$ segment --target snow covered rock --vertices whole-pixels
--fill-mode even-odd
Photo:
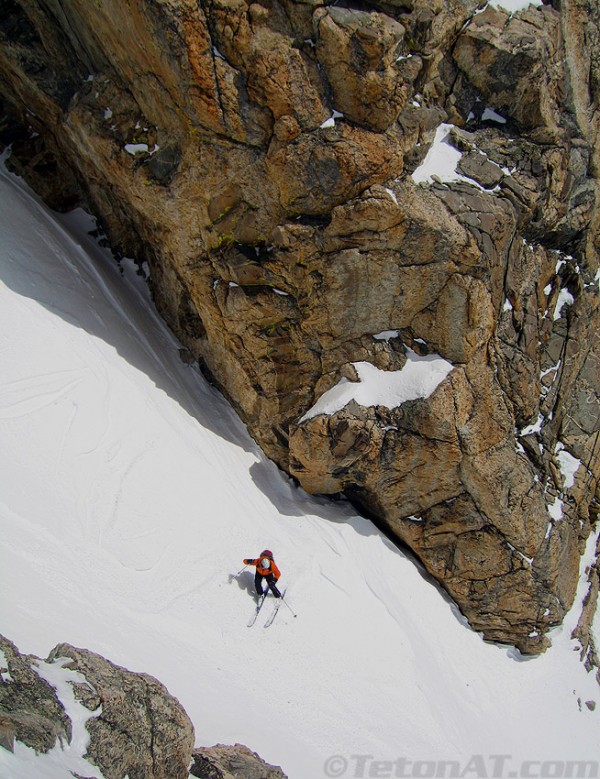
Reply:
[[[52,686],[35,671],[35,658],[21,655],[15,645],[4,637],[0,635],[0,744],[6,749],[13,750],[16,739],[37,752],[48,752],[55,744],[58,739],[70,740],[72,731],[70,722]]]
[[[52,765],[59,776],[60,766],[81,775],[107,779],[186,779],[194,742],[193,726],[181,706],[156,679],[118,667],[99,655],[64,644],[59,644],[45,661],[22,655],[10,641],[0,636],[0,744],[14,754],[19,766],[31,764],[31,776]]]
[[[239,744],[233,746],[219,745],[194,750],[194,729],[185,711],[160,682],[148,675],[129,671],[88,650],[77,649],[68,644],[58,644],[45,661],[21,654],[12,642],[0,635],[0,749],[12,751],[15,763],[8,763],[7,771],[29,771],[31,776],[50,770],[57,776],[69,771],[74,775],[106,779],[187,779],[188,775],[210,779],[285,779],[285,775],[279,767],[269,765],[247,747]],[[0,774],[5,765],[0,755]]]
[[[588,671],[595,670],[597,680],[600,684],[600,657],[598,653],[598,648],[594,640],[593,623],[598,609],[598,597],[600,593],[600,567],[598,563],[599,543],[596,549],[596,561],[588,572],[588,578],[589,586],[585,594],[581,616],[575,629],[572,637],[578,639],[581,643],[580,656]]]
[[[190,755],[194,744],[194,730],[189,718],[177,700],[171,696],[163,685],[151,676],[132,672],[117,666],[99,655],[87,650],[77,649],[67,644],[60,644],[50,654],[49,663],[58,658],[68,658],[64,667],[81,674],[87,684],[75,687],[75,695],[88,710],[98,712],[87,724],[90,740],[86,756],[88,760],[99,767],[106,779],[120,779],[127,774],[132,779],[187,779]]]
[[[390,387],[378,387],[379,393],[372,400],[363,392],[359,403],[351,400],[340,411],[333,400],[308,414],[290,436],[291,471],[310,492],[330,494],[345,493],[415,551],[430,573],[444,584],[475,628],[482,631],[487,639],[512,642],[525,652],[534,653],[544,646],[547,627],[561,620],[564,614],[559,604],[574,596],[559,575],[567,559],[558,556],[545,538],[548,524],[543,491],[529,462],[516,452],[510,413],[493,373],[473,360],[467,368],[455,368],[450,374],[435,373],[434,361],[421,363],[434,380],[426,390],[424,377],[407,381],[403,396],[395,396]],[[337,386],[338,393],[354,385],[346,382]]]

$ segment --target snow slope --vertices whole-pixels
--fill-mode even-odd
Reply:
[[[541,761],[598,760],[599,708],[591,712],[584,702],[600,699],[593,675],[585,673],[569,635],[576,609],[544,657],[524,660],[509,648],[484,644],[422,570],[347,505],[311,498],[296,487],[262,455],[230,408],[196,371],[179,360],[178,345],[151,307],[145,285],[126,261],[122,269],[85,233],[85,216],[55,217],[2,166],[0,172],[0,535],[0,630],[23,650],[44,657],[60,640],[91,649],[130,669],[154,674],[181,702],[195,724],[197,744],[243,742],[296,779],[319,779],[326,776],[445,776],[444,767],[430,761],[457,760],[463,776],[546,776],[567,775],[546,770]],[[296,618],[283,607],[272,627],[246,627],[253,608],[251,572],[241,570],[243,557],[257,555],[265,545],[274,551]],[[12,755],[0,747],[0,777],[31,776],[70,777],[68,770],[34,755]]]

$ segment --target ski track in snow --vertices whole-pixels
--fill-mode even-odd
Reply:
[[[600,700],[597,684],[580,663],[569,635],[575,615],[553,638],[555,646],[539,659],[519,663],[513,650],[483,643],[419,568],[347,504],[309,497],[265,459],[229,407],[195,370],[180,363],[178,345],[152,308],[147,291],[130,263],[124,262],[122,276],[110,256],[81,231],[82,216],[56,217],[2,168],[0,172],[2,251],[0,255],[0,484],[0,589],[19,596],[0,599],[1,630],[24,651],[44,657],[55,644],[64,641],[96,651],[118,664],[159,678],[180,701],[194,722],[197,744],[244,743],[296,779],[322,779],[327,758],[337,753],[349,760],[346,777],[353,775],[352,755],[372,755],[375,760],[464,760],[475,754],[511,754],[515,760],[595,759],[600,706],[594,713],[577,701]],[[246,628],[253,602],[253,571],[238,572],[244,558],[267,546],[274,550],[296,619],[284,606],[269,630]],[[0,776],[26,765],[0,747]],[[266,690],[270,696],[257,715],[257,697]],[[50,779],[73,779],[58,766]],[[34,762],[28,776],[45,775]]]
[[[82,371],[62,371],[54,374],[49,373],[31,376],[23,379],[3,384],[0,396],[0,419],[9,419],[32,414],[54,403],[61,398],[69,395],[72,389],[80,383]],[[74,378],[68,379],[69,374]]]

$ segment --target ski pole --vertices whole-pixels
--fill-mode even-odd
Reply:
[[[293,615],[295,617],[297,617],[297,615],[291,608],[283,596],[282,599],[283,602]]]
[[[242,569],[240,569],[236,575],[240,575],[247,567],[247,565],[248,564],[244,565]]]

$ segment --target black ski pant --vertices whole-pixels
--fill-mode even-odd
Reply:
[[[278,598],[282,596],[276,585],[276,581],[274,574],[271,573],[265,576],[257,572],[256,571],[255,578],[255,584],[256,590],[259,595],[263,595],[263,586],[262,582],[266,581],[274,596]]]

